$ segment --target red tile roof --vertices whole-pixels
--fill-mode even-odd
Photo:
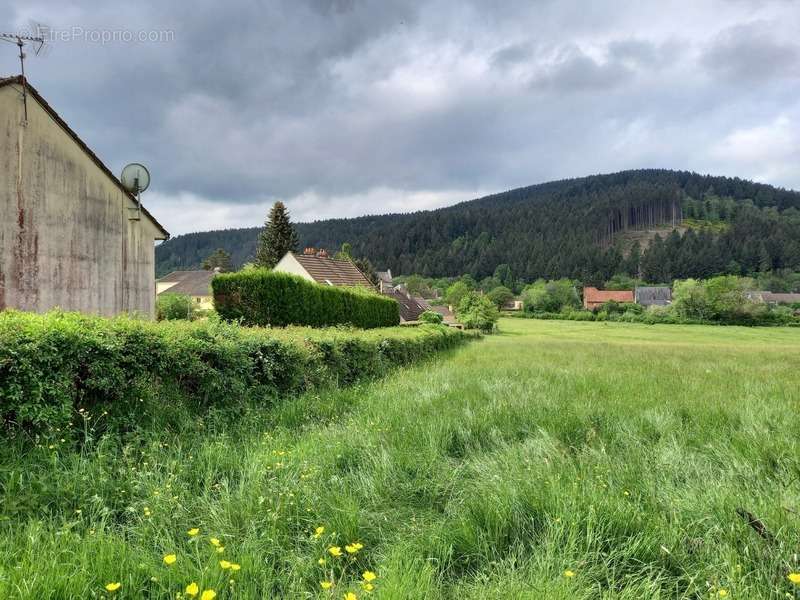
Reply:
[[[30,95],[35,98],[42,107],[65,131],[102,171],[118,186],[121,191],[129,197],[132,201],[137,202],[136,198],[125,189],[119,180],[97,156],[79,137],[47,102],[31,84],[25,77],[25,88]],[[165,237],[162,239],[168,239],[170,235],[158,221],[141,205],[141,211],[160,231]],[[23,77],[20,75],[4,78],[0,78],[0,87],[11,84],[23,85]]]
[[[584,304],[600,304],[611,301],[623,303],[634,303],[634,293],[632,290],[616,291],[609,291],[599,290],[593,287],[584,287]]]
[[[345,286],[359,286],[373,288],[375,287],[359,269],[350,260],[339,260],[328,257],[322,257],[315,255],[308,255],[296,253],[291,254],[316,282],[324,285]]]

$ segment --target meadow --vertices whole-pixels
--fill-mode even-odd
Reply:
[[[383,378],[337,390],[318,390],[266,404],[253,403],[233,413],[213,404],[207,412],[92,441],[84,446],[13,438],[0,447],[0,598],[90,598],[427,598],[798,598],[800,589],[789,576],[800,571],[800,333],[797,329],[721,327],[503,319],[499,333],[392,372]]]

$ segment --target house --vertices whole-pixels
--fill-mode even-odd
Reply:
[[[145,208],[138,209],[136,199],[124,189],[117,178],[29,83],[20,77],[0,78],[0,310],[7,308],[41,312],[54,308],[109,316],[121,313],[136,313],[153,317],[155,312],[155,240],[166,240],[170,235]]]
[[[748,300],[755,302],[761,302],[773,305],[783,305],[800,304],[800,293],[777,293],[766,291],[753,291],[745,293]]]
[[[598,308],[604,303],[612,301],[620,303],[634,303],[634,293],[632,290],[616,291],[607,291],[599,290],[594,287],[584,287],[583,292],[583,305],[585,309],[594,310]]]
[[[512,311],[521,311],[523,308],[523,302],[517,299],[513,299],[504,303],[501,310]]]
[[[635,302],[643,306],[666,306],[671,304],[672,291],[670,287],[664,286],[651,286],[647,287],[639,287],[635,288]]]
[[[417,298],[418,303],[427,311],[432,311],[441,314],[443,318],[443,323],[452,326],[461,326],[457,322],[455,315],[451,307],[442,305],[432,305],[427,302],[427,300],[421,298]]]
[[[181,294],[190,296],[193,306],[198,309],[205,310],[210,310],[214,308],[211,286],[211,281],[219,272],[219,268],[212,270],[202,270],[174,271],[156,281],[156,294],[170,293]]]
[[[369,280],[350,260],[339,260],[330,257],[325,249],[306,248],[303,253],[288,252],[276,265],[273,271],[289,273],[323,285],[340,286],[359,286],[375,290],[375,286]]]
[[[390,285],[394,284],[393,283],[393,278],[390,268],[385,271],[377,271],[376,274],[380,282]]]
[[[400,313],[401,323],[414,323],[418,321],[420,316],[426,309],[419,301],[419,299],[412,297],[403,286],[389,286],[381,285],[381,293],[392,298],[398,303]]]

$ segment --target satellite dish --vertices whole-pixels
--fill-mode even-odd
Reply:
[[[144,165],[137,163],[132,163],[127,165],[123,168],[120,180],[124,188],[132,194],[137,196],[148,188],[150,183],[150,173]]]

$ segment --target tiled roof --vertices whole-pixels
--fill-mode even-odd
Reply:
[[[584,301],[588,303],[602,303],[611,301],[632,303],[634,300],[634,293],[632,290],[616,291],[602,291],[592,287],[584,287]]]
[[[763,292],[762,297],[763,301],[768,303],[787,304],[800,303],[800,293],[785,293]]]
[[[32,97],[34,97],[42,107],[64,130],[89,157],[119,188],[126,195],[135,202],[138,200],[124,188],[119,180],[97,156],[79,137],[47,102],[31,84],[26,77],[25,82],[25,87]],[[141,211],[156,227],[164,235],[164,239],[168,239],[170,234],[164,228],[142,205]],[[3,78],[0,78],[0,87],[11,84],[15,84],[22,85],[23,79],[21,75]]]
[[[635,301],[639,304],[647,306],[650,305],[658,305],[663,306],[669,304],[671,301],[671,288],[664,286],[651,286],[649,287],[637,287],[635,290]]]
[[[417,321],[419,317],[426,309],[422,306],[414,299],[407,296],[400,291],[387,286],[388,287],[384,287],[383,294],[394,299],[398,303],[400,312],[401,319],[406,322]]]
[[[338,286],[361,286],[371,288],[375,287],[359,269],[350,260],[339,260],[328,257],[322,257],[315,255],[293,254],[294,257],[317,283]]]
[[[192,296],[211,296],[211,281],[217,273],[209,270],[195,270],[191,271],[175,271],[157,280],[157,283],[170,283],[175,282],[175,284],[160,293],[173,293],[186,294]]]

